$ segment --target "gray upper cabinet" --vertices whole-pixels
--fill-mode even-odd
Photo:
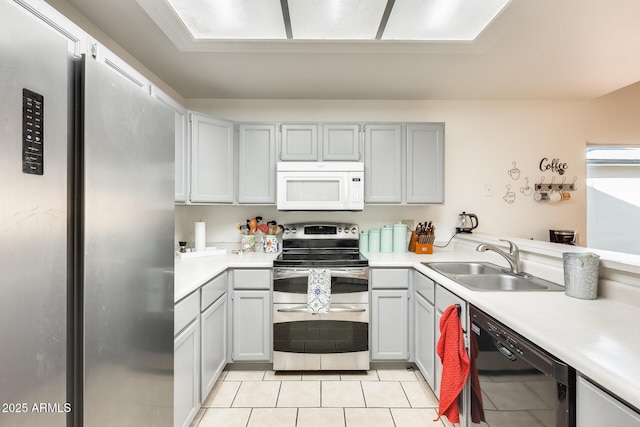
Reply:
[[[364,140],[365,178],[365,203],[400,204],[431,204],[444,202],[444,123],[425,123],[403,124],[365,124]]]
[[[402,124],[367,124],[365,128],[364,152],[365,184],[365,203],[402,203]]]
[[[276,124],[239,124],[238,129],[238,187],[237,202],[241,204],[275,204],[276,200]]]
[[[187,135],[187,110],[170,97],[165,93],[152,85],[152,95],[173,110],[175,115],[175,201],[179,203],[184,203],[188,201],[189,157],[189,147]]]
[[[444,203],[444,123],[424,123],[422,124],[408,124],[406,136],[407,142],[407,157],[406,161],[407,171],[407,181],[406,202],[410,204],[417,203]]]
[[[322,125],[322,161],[358,161],[362,160],[361,151],[360,125],[351,123],[336,124],[328,123]]]
[[[196,113],[191,113],[191,193],[190,198],[191,202],[234,203],[234,153],[233,149],[234,141],[233,122],[220,120]]]
[[[281,124],[281,131],[280,160],[289,161],[318,161],[318,124]]]

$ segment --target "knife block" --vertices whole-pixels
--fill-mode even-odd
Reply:
[[[433,244],[427,243],[423,244],[419,243],[416,243],[415,246],[414,252],[417,254],[432,254],[433,252]]]

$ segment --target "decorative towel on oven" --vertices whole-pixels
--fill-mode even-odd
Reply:
[[[331,298],[331,277],[330,270],[324,269],[310,269],[308,277],[308,289],[307,293],[308,299],[307,303],[308,311],[313,314],[324,313],[328,313],[329,311]]]

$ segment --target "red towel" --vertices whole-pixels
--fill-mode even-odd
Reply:
[[[451,305],[446,309],[441,318],[440,323],[440,327],[441,335],[437,345],[437,352],[443,364],[442,371],[442,376],[440,386],[440,396],[438,413],[438,417],[435,421],[439,420],[442,415],[446,416],[451,423],[460,423],[458,397],[464,387],[470,368],[470,362],[464,346],[464,341],[462,328],[456,305]]]
[[[483,406],[482,396],[479,379],[477,364],[476,360],[479,354],[479,348],[477,340],[474,333],[470,333],[470,359],[471,363],[470,368],[471,398],[471,421],[477,424],[483,421],[486,422]]]

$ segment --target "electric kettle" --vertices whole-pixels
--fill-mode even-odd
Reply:
[[[474,214],[468,214],[463,211],[458,217],[456,228],[457,233],[471,233],[473,229],[478,228],[478,217]]]

